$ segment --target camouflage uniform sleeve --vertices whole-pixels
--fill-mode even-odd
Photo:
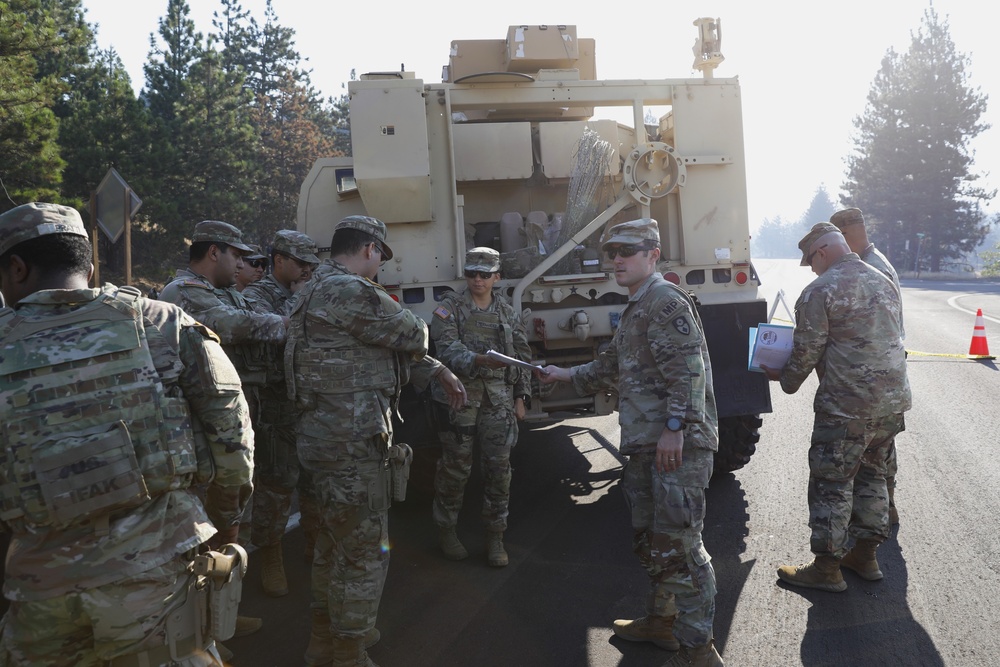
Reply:
[[[458,327],[458,312],[462,306],[454,298],[446,297],[433,312],[430,324],[430,337],[434,340],[436,357],[456,374],[464,378],[469,378],[476,374],[475,360],[478,354],[468,348],[461,339]]]
[[[432,381],[441,371],[445,366],[442,362],[428,355],[424,355],[420,360],[414,360],[410,362],[410,382],[418,392],[422,392],[429,386]]]
[[[582,365],[576,366],[571,369],[571,381],[578,394],[582,396],[592,395],[604,390],[616,390],[619,375],[618,348],[618,340],[617,335],[607,347],[595,360]]]
[[[414,360],[426,356],[429,339],[426,323],[411,310],[402,308],[380,286],[361,280],[352,280],[346,283],[339,281],[331,285],[331,289],[321,291],[317,289],[310,298],[309,317],[322,317],[335,326],[340,326],[364,343],[410,354]],[[328,308],[318,304],[325,299],[331,303],[336,302],[340,307]]]
[[[185,369],[178,381],[191,407],[193,417],[198,420],[214,460],[215,475],[208,492],[207,511],[214,524],[220,528],[231,525],[238,521],[252,490],[254,436],[250,421],[249,411],[237,372],[219,344],[205,327],[193,322],[181,328],[179,353]]]
[[[526,332],[520,317],[513,309],[513,307],[508,307],[511,314],[511,324],[513,328],[513,342],[516,355],[520,360],[527,362],[531,362],[532,354]],[[519,369],[520,371],[518,379],[514,386],[514,396],[516,397],[531,394],[531,374],[523,369]]]
[[[680,304],[682,311],[671,308],[672,303],[658,304],[649,322],[647,336],[649,347],[657,368],[665,383],[668,392],[665,403],[661,403],[665,412],[662,416],[664,421],[671,416],[681,417],[686,423],[701,423],[705,417],[706,368],[702,353],[703,335],[699,320],[685,300],[677,299],[676,303]]]
[[[279,315],[244,311],[222,301],[214,291],[198,286],[182,286],[180,290],[181,306],[188,314],[207,326],[218,335],[223,344],[236,344],[248,342],[284,342],[287,334],[283,318]]]
[[[793,336],[793,348],[789,359],[781,372],[780,383],[784,392],[790,394],[795,393],[823,357],[829,334],[829,325],[826,309],[824,290],[806,288],[797,301],[795,307],[796,324]]]

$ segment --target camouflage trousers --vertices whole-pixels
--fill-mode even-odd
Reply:
[[[38,601],[12,601],[3,621],[2,638],[0,642],[0,666],[25,667],[98,667],[119,656],[128,656],[164,646],[166,642],[166,618],[184,602],[190,575],[186,570],[188,558],[176,558],[166,564],[108,585]],[[215,648],[199,649],[177,664],[181,667],[204,667],[223,664],[214,657]]]
[[[631,513],[631,521],[634,532],[633,548],[650,578],[650,592],[645,606],[649,615],[669,616],[676,614],[674,634],[682,644],[689,646],[705,645],[712,637],[715,609],[716,581],[711,559],[702,542],[702,533],[706,508],[705,491],[711,477],[714,463],[713,451],[685,447],[682,465],[675,471],[662,473],[655,470],[655,451],[643,451],[631,456],[622,473],[622,490]]]
[[[278,545],[284,534],[291,510],[293,493],[298,489],[302,528],[307,536],[307,543],[312,542],[320,524],[319,511],[311,475],[303,469],[297,454],[294,404],[268,388],[261,390],[261,402],[257,418],[254,424],[255,438],[254,461],[255,486],[253,496],[251,542],[257,546]]]
[[[495,406],[484,402],[482,406],[469,406],[459,411],[449,410],[449,430],[438,433],[443,453],[438,462],[434,481],[435,493],[432,512],[435,523],[442,528],[456,526],[463,501],[465,488],[471,473],[474,455],[474,445],[478,442],[480,450],[480,467],[485,486],[482,510],[482,517],[488,531],[506,531],[512,470],[510,460],[511,449],[517,441],[518,429],[512,406]]]
[[[331,621],[331,632],[339,638],[361,638],[374,627],[389,565],[388,502],[371,497],[369,490],[377,485],[385,447],[383,438],[369,438],[368,458],[345,458],[341,460],[302,461],[303,466],[312,476],[320,513],[320,523],[315,545],[312,568],[312,609],[328,611]]]
[[[810,477],[808,495],[811,548],[814,554],[842,558],[848,551],[851,538],[872,538],[881,542],[890,535],[886,478],[890,449],[896,435],[904,429],[903,414],[869,419],[855,419],[820,413],[816,413],[809,454]]]
[[[896,485],[895,480],[898,468],[897,454],[896,452],[895,437],[889,442],[886,464],[886,480],[888,488],[895,488]]]

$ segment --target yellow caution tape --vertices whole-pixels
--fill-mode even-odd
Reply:
[[[995,356],[987,355],[947,354],[949,353],[935,353],[923,352],[911,350],[906,350],[907,355],[958,358],[970,360],[992,360],[996,358]]]

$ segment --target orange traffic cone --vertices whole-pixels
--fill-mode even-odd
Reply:
[[[989,354],[985,330],[985,324],[982,309],[978,309],[974,329],[973,335],[968,356],[971,359],[996,359]]]

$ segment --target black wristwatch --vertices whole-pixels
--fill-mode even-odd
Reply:
[[[665,426],[669,430],[675,432],[680,431],[684,429],[684,423],[679,417],[672,416],[667,419]]]

